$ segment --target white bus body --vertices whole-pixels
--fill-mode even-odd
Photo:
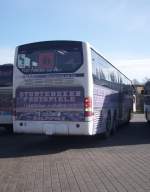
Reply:
[[[118,124],[129,121],[132,108],[131,82],[119,71],[105,59],[87,43],[78,41],[49,41],[45,42],[41,42],[28,44],[17,47],[16,50],[13,85],[13,98],[15,102],[15,110],[13,118],[13,124],[14,132],[27,133],[38,133],[50,135],[94,135],[100,133],[109,133]]]
[[[150,81],[149,81],[145,84],[144,89],[144,110],[146,119],[150,124]]]
[[[13,112],[12,105],[12,94],[13,90],[12,86],[13,76],[13,65],[11,64],[5,64],[0,66],[0,126],[9,127],[7,126],[12,126],[13,121],[12,118],[12,110]]]

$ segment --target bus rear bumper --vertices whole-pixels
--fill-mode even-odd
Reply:
[[[93,123],[92,121],[86,122],[57,122],[53,121],[49,122],[41,121],[28,121],[30,122],[24,121],[14,121],[13,126],[13,128],[14,132],[19,133],[31,133],[36,134],[55,135],[93,135]]]

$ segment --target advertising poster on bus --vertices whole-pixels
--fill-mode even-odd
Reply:
[[[16,94],[16,99],[17,97],[16,104],[16,118],[19,120],[50,121],[83,121],[84,119],[84,92],[82,87],[43,87],[25,88],[21,88],[21,87],[17,89]]]

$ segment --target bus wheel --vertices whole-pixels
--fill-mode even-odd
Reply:
[[[129,110],[127,115],[127,119],[125,123],[123,124],[128,125],[131,119],[131,110]]]
[[[128,115],[128,120],[127,118],[128,124],[131,119],[131,110],[129,110]]]
[[[146,110],[145,115],[145,117],[147,121],[148,122],[149,122],[148,119],[148,115]]]
[[[110,113],[108,113],[106,121],[106,130],[104,134],[104,138],[108,138],[110,136],[111,130],[111,117]]]
[[[117,119],[116,121],[116,116],[114,116],[112,124],[112,134],[114,135],[116,133],[118,126]]]
[[[6,130],[9,134],[13,134],[13,126],[11,125],[7,125],[5,128]]]

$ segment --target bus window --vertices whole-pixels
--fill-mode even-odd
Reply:
[[[33,46],[30,47],[30,49],[25,47],[26,46],[19,48],[18,53],[18,57],[17,66],[20,71],[26,74],[35,73],[61,73],[74,72],[80,68],[83,63],[82,52],[82,48],[81,44],[69,45],[64,45],[60,46],[59,44],[52,47],[51,46],[47,47],[43,47],[44,46],[39,43],[39,47],[38,48]]]

